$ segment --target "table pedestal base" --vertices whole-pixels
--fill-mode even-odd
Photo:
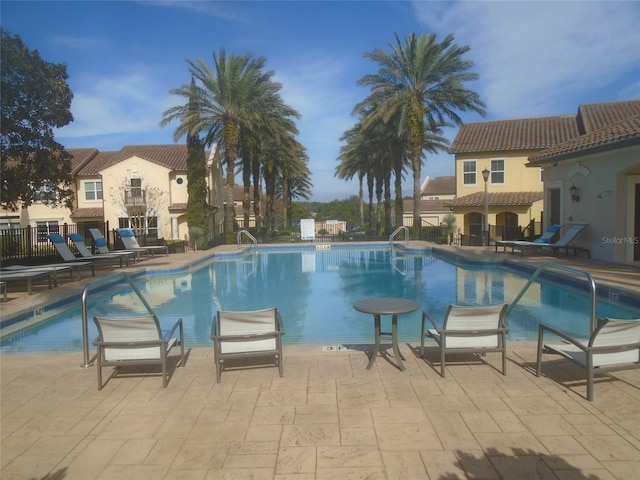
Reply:
[[[398,366],[401,371],[405,371],[406,367],[402,361],[404,358],[400,352],[397,340],[397,315],[392,315],[392,332],[390,333],[381,331],[381,315],[374,315],[375,327],[375,344],[374,349],[370,354],[369,362],[366,368],[371,369],[375,363],[377,357],[379,352],[382,335],[386,337],[391,336],[393,350]]]

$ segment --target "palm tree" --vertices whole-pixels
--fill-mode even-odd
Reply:
[[[163,113],[162,127],[175,120],[180,122],[174,134],[175,141],[189,133],[204,133],[204,144],[208,146],[219,143],[224,152],[224,161],[226,169],[225,230],[232,233],[235,225],[235,212],[233,200],[233,188],[235,184],[235,170],[241,130],[251,131],[260,120],[259,112],[264,111],[265,106],[281,87],[271,79],[275,72],[262,72],[266,61],[264,57],[254,58],[250,55],[237,56],[232,54],[227,55],[224,49],[220,49],[219,55],[213,54],[215,72],[202,60],[194,61],[188,60],[190,75],[198,82],[194,91],[189,83],[169,92],[181,96],[187,100],[186,104],[170,108]],[[189,101],[196,103],[196,109]]]
[[[371,87],[371,92],[368,98],[356,105],[354,113],[366,114],[363,120],[365,127],[378,120],[388,123],[396,117],[400,137],[406,135],[408,152],[413,172],[414,227],[420,226],[420,189],[421,167],[425,142],[425,131],[435,132],[449,120],[458,126],[463,122],[456,111],[474,111],[484,115],[484,105],[478,94],[466,88],[465,83],[479,79],[478,75],[470,71],[474,64],[462,57],[470,50],[469,46],[459,46],[453,43],[454,35],[448,35],[442,42],[438,42],[435,34],[423,34],[419,36],[412,34],[406,35],[404,46],[396,34],[396,44],[389,44],[391,53],[378,49],[364,55],[379,65],[379,73],[366,75],[357,84]]]

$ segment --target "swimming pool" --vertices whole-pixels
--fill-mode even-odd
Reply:
[[[479,266],[452,263],[428,250],[407,250],[382,246],[323,246],[305,248],[273,247],[254,249],[244,254],[215,256],[188,271],[152,272],[135,278],[136,284],[163,324],[169,325],[182,317],[185,328],[185,341],[188,346],[210,346],[211,321],[217,310],[249,310],[276,306],[281,311],[286,327],[285,344],[353,344],[370,343],[373,338],[373,323],[370,316],[355,311],[352,304],[366,297],[393,296],[414,299],[440,322],[449,303],[473,305],[510,302],[519,294],[529,277],[496,264]],[[547,281],[532,285],[508,317],[510,341],[535,340],[539,321],[553,325],[575,335],[587,335],[590,323],[590,300],[586,293]],[[74,302],[67,310],[40,324],[2,336],[0,347],[1,352],[22,352],[82,350],[81,311],[79,302]],[[117,285],[97,292],[88,302],[88,317],[145,313],[144,307],[129,285]],[[401,341],[419,341],[421,315],[420,311],[399,317],[399,337]],[[638,312],[599,300],[598,316],[638,318]],[[89,320],[89,340],[96,337],[95,325]]]

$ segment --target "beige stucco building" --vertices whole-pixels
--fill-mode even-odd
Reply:
[[[581,105],[576,115],[471,123],[461,127],[449,151],[455,154],[456,170],[456,198],[448,203],[463,234],[482,237],[486,207],[491,241],[537,236],[549,225],[581,220],[588,221],[591,225],[580,237],[596,258],[621,261],[629,258],[631,246],[613,245],[618,240],[601,242],[596,240],[630,233],[635,209],[630,206],[638,199],[629,197],[640,160],[632,148],[612,149],[605,153],[607,142],[598,143],[602,134],[599,130],[640,114],[640,100]],[[577,188],[595,192],[598,203],[586,203],[569,200],[569,188],[575,184]],[[566,154],[563,145],[581,145],[576,151],[586,152],[591,144],[595,145],[587,166],[578,153]],[[615,204],[602,202],[603,197],[611,196],[618,197]],[[483,174],[484,169],[489,174],[486,183]],[[624,184],[624,193],[619,193]]]
[[[640,100],[636,101],[582,106],[579,114],[584,133],[573,139],[543,151],[531,157],[528,164],[532,169],[543,168],[545,208],[554,214],[560,223],[565,225],[574,222],[585,223],[589,226],[574,240],[577,246],[590,251],[592,258],[608,261],[640,265]]]

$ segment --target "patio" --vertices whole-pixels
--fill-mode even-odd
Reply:
[[[455,478],[494,479],[635,479],[640,465],[640,370],[597,377],[594,402],[586,401],[586,385],[581,372],[567,362],[544,362],[544,376],[534,377],[535,344],[510,342],[508,376],[500,375],[500,354],[458,357],[459,362],[447,367],[447,379],[439,377],[435,342],[427,351],[427,362],[417,356],[418,332],[414,344],[400,344],[408,368],[404,373],[380,357],[371,370],[366,370],[367,357],[360,345],[352,350],[324,351],[319,345],[285,346],[285,378],[279,378],[277,368],[250,368],[223,372],[221,384],[216,384],[212,348],[190,349],[186,366],[175,369],[166,390],[158,376],[122,376],[109,380],[102,391],[97,391],[95,367],[81,368],[82,352],[1,355],[1,475],[3,479],[259,479],[451,479]],[[589,263],[601,282],[620,280],[626,288],[637,288],[640,280],[636,269]],[[83,282],[67,282],[56,289],[39,288],[34,295],[2,303],[3,313],[28,301],[30,307],[64,291],[81,290]],[[190,252],[143,262],[139,268],[162,268],[191,261],[207,252]],[[485,249],[456,248],[460,255],[490,257]],[[561,257],[563,261],[580,263],[584,260]],[[540,263],[540,257],[518,259]]]

